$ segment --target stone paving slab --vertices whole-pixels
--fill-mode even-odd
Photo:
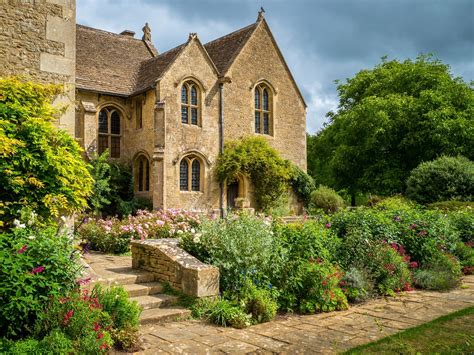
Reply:
[[[354,306],[345,311],[311,315],[286,315],[277,317],[274,321],[257,325],[241,330],[219,327],[195,320],[156,325],[145,326],[141,328],[143,351],[139,354],[331,354],[343,351],[355,346],[367,343],[429,321],[440,316],[474,305],[474,275],[464,277],[462,287],[449,292],[415,291],[405,293],[393,298],[376,299],[363,304]]]

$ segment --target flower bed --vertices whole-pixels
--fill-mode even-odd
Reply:
[[[85,242],[90,244],[89,247],[94,250],[119,254],[129,251],[130,245],[130,241],[134,239],[150,239],[169,238],[176,237],[184,233],[196,233],[200,223],[200,219],[199,214],[175,209],[166,210],[146,211],[142,210],[138,211],[136,215],[121,219],[114,217],[105,219],[97,218],[85,218],[83,222],[79,227],[77,231],[80,238]]]

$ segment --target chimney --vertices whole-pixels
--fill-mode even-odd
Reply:
[[[131,37],[133,38],[135,34],[135,32],[130,30],[125,30],[121,32],[120,35]]]

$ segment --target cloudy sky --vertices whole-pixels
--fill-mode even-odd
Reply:
[[[163,52],[186,41],[190,32],[197,32],[203,43],[221,36],[254,22],[261,5],[266,10],[265,17],[302,92],[308,105],[307,124],[309,133],[317,132],[326,120],[325,114],[337,107],[338,99],[334,80],[351,77],[361,69],[370,68],[379,63],[382,56],[399,59],[414,58],[421,53],[432,53],[450,66],[454,75],[463,77],[468,83],[474,79],[474,0],[237,0],[77,0],[77,23],[114,32],[120,32],[125,29],[134,30],[141,38],[143,23],[148,22],[152,30],[152,39],[159,52]]]

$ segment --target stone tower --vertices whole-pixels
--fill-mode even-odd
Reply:
[[[75,0],[0,0],[0,77],[15,75],[26,79],[44,83],[56,83],[64,85],[65,95],[57,99],[56,105],[67,105],[67,110],[58,122],[58,126],[75,136],[75,89],[76,35]]]

